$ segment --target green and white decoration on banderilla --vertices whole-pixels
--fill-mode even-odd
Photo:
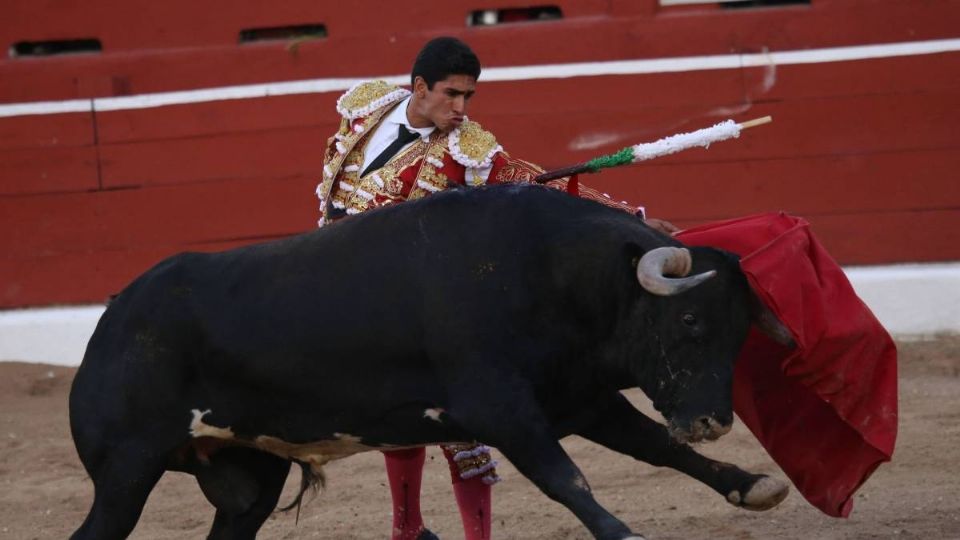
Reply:
[[[642,143],[624,148],[614,153],[601,156],[574,166],[547,172],[536,178],[539,183],[573,174],[598,172],[603,169],[632,164],[668,155],[698,146],[706,148],[713,143],[739,137],[742,130],[773,121],[770,116],[760,118],[738,124],[732,120],[727,120],[710,127],[690,132],[672,135],[650,143]]]

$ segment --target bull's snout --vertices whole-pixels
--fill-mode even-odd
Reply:
[[[669,430],[672,437],[679,442],[684,443],[693,443],[705,440],[713,441],[728,433],[732,427],[732,421],[723,423],[710,416],[705,415],[696,418],[690,422],[685,426],[676,424],[671,422]]]

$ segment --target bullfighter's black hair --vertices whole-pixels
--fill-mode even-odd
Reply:
[[[443,80],[452,75],[468,75],[475,79],[479,78],[481,67],[479,59],[466,43],[452,37],[438,37],[428,42],[417,55],[411,71],[411,85],[419,75],[426,82],[428,89],[432,90],[435,83]]]

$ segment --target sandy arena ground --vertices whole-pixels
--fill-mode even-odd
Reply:
[[[599,501],[635,529],[653,539],[848,539],[887,538],[960,539],[960,336],[944,336],[934,341],[900,343],[900,433],[894,461],[881,467],[858,493],[851,519],[833,519],[818,512],[795,491],[778,508],[760,514],[733,508],[708,488],[674,471],[656,469],[574,437],[563,443],[585,473]],[[75,369],[0,361],[0,539],[65,538],[81,523],[92,500],[92,486],[75,454],[67,419],[67,395]],[[274,514],[261,531],[260,538],[387,539],[390,511],[381,454],[368,452],[327,466],[328,490],[304,505],[298,525],[294,513]],[[494,488],[494,537],[502,539],[584,539],[590,536],[569,511],[545,497],[506,462],[499,469],[504,481]],[[133,538],[152,539],[204,538],[214,513],[191,476],[169,472],[153,491]],[[462,538],[444,461],[436,448],[430,449],[425,473],[423,503],[427,525],[445,539]],[[784,478],[751,435],[740,423],[729,436],[700,448],[713,457]],[[282,503],[290,500],[299,479],[291,475]]]

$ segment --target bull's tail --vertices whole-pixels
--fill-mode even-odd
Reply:
[[[297,495],[289,505],[279,508],[279,511],[285,512],[297,507],[297,523],[299,519],[300,508],[303,501],[304,495],[308,490],[315,494],[321,489],[325,488],[326,479],[322,469],[318,467],[315,469],[308,463],[297,460],[293,460],[301,469],[301,484],[300,489]]]

